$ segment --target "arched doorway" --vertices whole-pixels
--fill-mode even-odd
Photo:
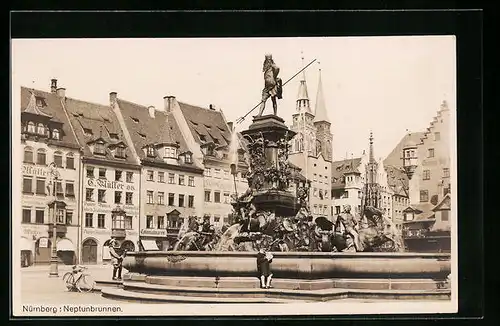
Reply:
[[[82,247],[82,263],[85,264],[96,264],[97,262],[97,242],[93,239],[89,238],[84,241]]]
[[[121,249],[126,251],[131,252],[135,251],[135,246],[133,242],[129,240],[125,240],[121,245]]]

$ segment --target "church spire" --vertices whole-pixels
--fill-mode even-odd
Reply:
[[[301,76],[301,77],[298,94],[296,104],[296,110],[299,112],[305,112],[312,113],[310,107],[309,99],[306,81],[305,74],[305,70],[304,70]],[[302,52],[302,63],[304,63],[304,57]]]
[[[324,97],[323,90],[321,74],[321,68],[319,68],[319,77],[318,88],[315,107],[315,122],[325,121],[326,122],[330,122],[328,118]]]
[[[369,163],[375,163],[375,159],[374,152],[373,142],[374,138],[373,139],[373,134],[374,133],[370,132],[369,143]]]

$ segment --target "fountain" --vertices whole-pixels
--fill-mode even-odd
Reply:
[[[341,231],[343,225],[329,221],[326,217],[312,218],[308,205],[309,183],[305,180],[298,181],[288,163],[289,142],[295,134],[285,126],[283,119],[275,114],[262,116],[262,111],[255,117],[249,128],[241,133],[247,144],[249,171],[247,178],[249,187],[246,192],[234,198],[232,203],[236,221],[221,235],[217,236],[218,242],[206,250],[186,251],[186,246],[170,252],[146,251],[129,253],[124,260],[124,268],[128,270],[121,289],[103,289],[102,294],[108,297],[131,300],[168,302],[219,303],[291,302],[295,300],[310,301],[323,301],[346,298],[413,299],[450,299],[451,292],[445,280],[450,273],[450,254],[421,254],[398,252],[373,252],[384,244],[392,243],[392,251],[400,251],[400,240],[394,226],[373,208],[367,207],[359,231],[362,252],[353,250],[352,237]],[[263,247],[273,252],[273,289],[260,290],[257,276],[255,251]],[[238,135],[233,131],[230,150],[231,168],[233,176],[237,165]]]

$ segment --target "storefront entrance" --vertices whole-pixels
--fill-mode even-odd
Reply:
[[[97,262],[97,242],[93,239],[88,239],[83,242],[82,249],[82,263],[85,264],[96,264]]]

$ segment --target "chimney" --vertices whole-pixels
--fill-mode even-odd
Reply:
[[[56,93],[57,87],[57,79],[51,79],[51,93]]]
[[[149,114],[151,118],[155,118],[155,107],[153,106],[149,106],[148,108]]]
[[[171,105],[170,98],[172,96],[164,96],[164,108],[165,112],[170,112]]]
[[[64,88],[57,88],[56,92],[58,97],[59,97],[63,99],[65,98],[65,93],[66,89]]]
[[[215,110],[215,108],[213,104],[210,104],[209,107],[210,110]]]
[[[234,131],[233,130],[233,122],[227,122],[228,127],[230,132]]]
[[[112,105],[113,107],[116,102],[117,98],[117,92],[110,92],[109,97],[111,107]]]

